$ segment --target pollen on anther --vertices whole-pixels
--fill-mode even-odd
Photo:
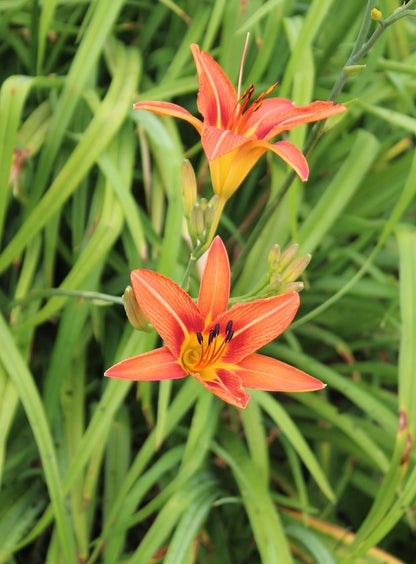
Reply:
[[[202,345],[203,341],[203,334],[202,336],[201,332],[197,332],[196,334],[197,338],[199,344]]]
[[[208,345],[211,345],[212,342],[217,335],[214,329],[211,329],[209,334],[208,341]]]
[[[229,343],[231,340],[234,334],[234,332],[233,330],[229,330],[224,340],[225,343]]]

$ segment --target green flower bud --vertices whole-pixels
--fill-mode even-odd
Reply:
[[[215,194],[209,201],[203,209],[204,211],[204,217],[206,229],[208,232],[215,218],[218,206],[219,201],[219,197]]]
[[[268,265],[269,271],[274,271],[278,266],[280,259],[281,255],[281,251],[280,246],[281,245],[275,244],[272,248],[269,254],[268,259]]]
[[[192,208],[190,213],[189,226],[188,226],[191,236],[194,236],[200,239],[204,236],[205,230],[205,226],[204,213],[200,204],[196,203]]]
[[[282,254],[279,263],[279,271],[283,271],[290,264],[297,253],[299,248],[299,245],[295,243],[295,244],[290,245]]]
[[[360,64],[356,65],[351,65],[343,67],[343,71],[347,76],[351,77],[355,76],[359,74],[364,70],[366,69],[366,65],[364,64]]]
[[[382,20],[383,16],[381,11],[376,8],[375,8],[371,10],[371,16],[374,21],[378,22]]]
[[[306,254],[300,256],[291,262],[284,272],[284,279],[288,282],[292,282],[296,280],[304,271],[312,259],[310,254]]]
[[[269,277],[268,289],[266,289],[266,294],[271,295],[282,294],[293,291],[300,292],[304,286],[302,282],[296,280],[304,271],[308,265],[311,259],[311,254],[305,254],[295,258],[299,248],[299,244],[292,244],[281,253],[280,245],[275,244],[271,250],[268,257]]]
[[[127,317],[132,326],[137,330],[146,331],[150,331],[150,325],[147,319],[141,309],[135,297],[134,292],[131,286],[127,286],[122,296],[124,306]]]
[[[186,217],[188,217],[193,207],[196,203],[197,199],[197,186],[195,174],[194,170],[189,160],[185,159],[182,168],[181,173],[182,193],[184,212]]]

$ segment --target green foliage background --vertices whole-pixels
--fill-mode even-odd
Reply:
[[[415,531],[416,469],[415,463],[416,399],[416,150],[416,2],[401,6],[394,0],[367,1],[221,0],[98,0],[0,0],[0,284],[0,562],[209,563],[230,564],[411,562],[416,550]],[[348,105],[348,113],[330,121],[309,157],[311,179],[303,186],[274,155],[262,160],[227,206],[219,231],[231,250],[234,296],[246,293],[267,270],[267,255],[273,244],[297,243],[314,257],[306,275],[301,309],[290,331],[266,348],[267,353],[293,364],[328,383],[326,390],[312,394],[254,393],[244,413],[221,403],[191,379],[134,385],[123,381],[105,381],[102,372],[116,361],[150,349],[158,343],[155,333],[136,333],[128,324],[118,298],[134,267],[152,268],[180,282],[187,260],[180,189],[180,168],[184,155],[193,160],[203,193],[210,197],[209,175],[197,135],[189,125],[131,110],[132,102],[148,99],[173,100],[196,113],[197,77],[188,44],[195,42],[215,56],[235,83],[247,30],[252,35],[245,71],[246,86],[253,81],[260,92],[278,79],[277,94],[301,104],[330,97],[339,77],[347,79],[337,99]],[[380,27],[369,16],[374,7],[397,20],[380,35],[356,67],[340,75],[345,64]],[[308,147],[317,130],[302,125],[288,135],[300,147]]]

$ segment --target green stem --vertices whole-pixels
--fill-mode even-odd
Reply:
[[[14,307],[24,305],[34,300],[44,298],[48,298],[52,296],[62,296],[78,298],[94,301],[113,303],[123,305],[122,298],[102,293],[92,291],[72,290],[68,290],[57,288],[52,288],[48,289],[38,290],[29,293],[28,295],[23,298],[12,301],[7,306],[8,311]]]
[[[192,268],[200,256],[197,251],[198,247],[197,246],[191,254],[182,280],[181,287],[186,290],[188,285],[189,280]]]

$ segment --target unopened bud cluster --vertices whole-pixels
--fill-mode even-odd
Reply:
[[[205,197],[198,200],[197,193],[197,186],[195,174],[191,164],[188,160],[185,160],[182,169],[182,193],[184,212],[187,223],[188,231],[191,238],[195,244],[205,242],[216,213],[218,206],[219,198],[216,194],[208,201]]]
[[[280,246],[275,244],[269,254],[268,261],[269,278],[268,293],[271,295],[282,294],[293,291],[300,292],[304,286],[303,282],[297,280],[307,267],[311,259],[311,254],[304,254],[296,257],[299,248],[299,244],[292,244],[286,250],[282,252]]]

